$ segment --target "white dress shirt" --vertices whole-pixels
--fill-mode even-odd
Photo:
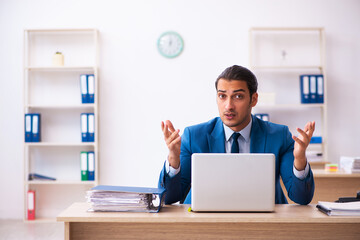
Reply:
[[[252,118],[250,118],[250,122],[245,128],[238,132],[242,135],[238,137],[238,142],[240,151],[238,152],[243,153],[250,153],[250,138],[252,123]],[[233,138],[231,137],[234,132],[234,131],[224,124],[223,123],[224,128],[225,138],[225,149],[226,153],[231,153],[231,147],[233,142]],[[307,162],[305,169],[300,171],[295,168],[295,166],[293,166],[293,172],[296,177],[302,180],[303,179],[308,175],[309,169],[309,163]],[[166,161],[165,165],[166,171],[170,177],[172,177],[179,173],[181,166],[180,166],[176,169],[170,166],[167,158]]]

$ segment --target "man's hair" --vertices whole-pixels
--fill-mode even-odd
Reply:
[[[230,81],[230,80],[234,80],[245,81],[249,90],[250,94],[250,98],[251,97],[253,93],[257,92],[257,89],[258,85],[256,76],[248,69],[244,67],[236,65],[227,68],[220,74],[216,80],[215,85],[217,91],[217,88],[219,79],[224,79]]]

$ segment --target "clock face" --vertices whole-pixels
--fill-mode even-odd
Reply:
[[[175,32],[165,32],[159,37],[157,45],[158,47],[159,52],[165,57],[169,58],[173,58],[177,56],[182,52],[184,45],[183,40],[179,34]]]

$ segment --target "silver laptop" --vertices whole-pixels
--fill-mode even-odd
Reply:
[[[192,180],[191,207],[193,211],[213,211],[258,212],[269,212],[274,211],[275,205],[275,158],[274,154],[192,154]]]

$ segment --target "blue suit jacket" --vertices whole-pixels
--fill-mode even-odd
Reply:
[[[292,138],[287,126],[280,125],[263,121],[253,116],[252,121],[250,149],[250,153],[273,153],[276,157],[275,190],[275,203],[278,204],[288,203],[280,185],[280,175],[291,200],[299,204],[307,204],[311,202],[314,191],[314,182],[311,168],[307,177],[302,180],[298,179],[293,173],[293,164],[294,158],[293,154],[294,146],[294,141]],[[225,137],[223,123],[219,117],[204,123],[185,128],[181,141],[181,155],[180,153],[181,168],[180,172],[174,177],[170,178],[166,171],[164,166],[160,174],[159,183],[159,187],[163,187],[167,190],[164,203],[169,204],[174,203],[179,201],[187,204],[191,204],[191,155],[194,153],[225,153]]]

